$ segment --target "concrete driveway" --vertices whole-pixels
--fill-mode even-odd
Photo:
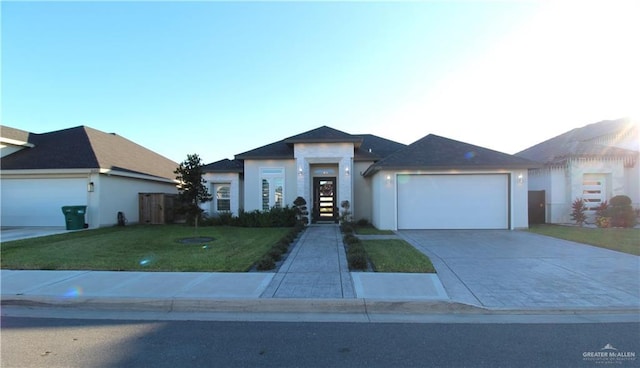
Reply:
[[[25,239],[45,236],[70,232],[70,230],[66,230],[66,226],[56,227],[44,227],[46,226],[38,227],[4,227],[4,226],[0,228],[0,242],[9,241]]]
[[[520,231],[496,230],[412,230],[397,232],[400,236],[431,258],[441,282],[452,300],[495,309],[568,309],[617,309],[640,308],[640,257],[587,245]]]

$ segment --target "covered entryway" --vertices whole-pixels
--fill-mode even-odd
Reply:
[[[397,176],[397,229],[509,229],[509,174],[402,174]]]

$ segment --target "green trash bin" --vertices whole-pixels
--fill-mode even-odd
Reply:
[[[77,230],[85,228],[85,220],[86,206],[63,206],[62,211],[65,216],[67,230]]]

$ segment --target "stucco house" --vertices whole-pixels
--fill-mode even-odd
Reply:
[[[617,194],[630,196],[634,208],[640,208],[640,179],[639,156],[640,147],[639,124],[628,118],[623,119],[602,121],[571,130],[519,152],[516,156],[543,163],[542,167],[530,169],[528,185],[531,199],[531,206],[540,210],[531,215],[534,222],[560,223],[572,223],[570,216],[572,202],[579,198],[585,201],[588,208],[589,221],[593,221],[593,209]]]
[[[107,133],[84,126],[38,134],[0,125],[0,158],[1,226],[66,226],[62,206],[75,205],[87,206],[85,219],[90,228],[113,225],[117,223],[117,213],[122,211],[131,222],[138,222],[139,193],[177,193],[174,171],[178,164],[123,137],[113,133]]]
[[[298,196],[303,197],[307,202],[313,222],[336,222],[342,201],[349,201],[354,220],[366,219],[379,229],[514,229],[528,227],[527,198],[528,169],[539,166],[534,161],[431,134],[409,145],[402,144],[370,134],[351,134],[324,126],[236,155],[233,160],[225,159],[204,166],[204,176],[214,197],[214,201],[203,204],[203,209],[213,216],[224,211],[236,214],[240,211],[267,210],[272,207],[291,205]]]

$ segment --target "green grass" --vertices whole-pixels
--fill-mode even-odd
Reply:
[[[38,238],[20,240],[2,243],[0,252],[3,269],[81,270],[164,271],[245,272],[268,251],[274,243],[291,230],[290,228],[199,227],[196,235],[194,228],[181,225],[138,225],[134,226],[100,228]],[[197,244],[185,244],[179,243],[180,238],[195,237],[214,237],[213,241]]]
[[[640,255],[640,229],[618,228],[590,228],[554,225],[547,224],[545,225],[534,225],[529,228],[528,231],[539,234],[582,243],[635,255]]]
[[[357,234],[362,235],[393,235],[394,233],[393,231],[389,230],[379,230],[376,228],[372,226],[356,226],[354,229]]]
[[[403,240],[399,239],[386,239],[384,240],[362,240],[366,252],[374,265],[377,272],[419,273],[435,273],[436,271],[428,257]]]

